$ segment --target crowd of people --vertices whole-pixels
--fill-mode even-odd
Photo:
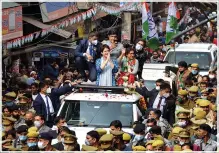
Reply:
[[[168,75],[172,72],[176,74],[176,82],[177,94],[172,94],[172,89],[169,83],[162,79],[156,80],[156,86],[153,90],[149,91],[141,81],[143,66],[146,63],[161,63],[165,55],[174,44],[165,45],[165,35],[160,34],[160,44],[158,50],[152,50],[147,47],[147,43],[142,39],[137,39],[134,45],[119,43],[116,31],[110,31],[108,35],[109,40],[100,43],[95,32],[90,33],[87,39],[82,40],[77,47],[75,51],[75,66],[65,65],[62,69],[54,59],[48,60],[44,68],[43,74],[39,74],[39,70],[31,66],[20,65],[20,73],[15,73],[11,68],[7,69],[7,77],[2,86],[2,101],[3,107],[2,128],[2,147],[4,151],[109,151],[201,151],[217,151],[217,136],[217,107],[216,103],[217,95],[217,69],[209,70],[208,75],[202,76],[199,73],[200,71],[198,63],[187,63],[184,61],[178,62],[178,68],[167,66],[164,72]],[[77,143],[77,131],[70,130],[64,117],[57,115],[59,109],[64,97],[74,90],[74,86],[88,80],[92,82],[96,81],[96,86],[123,86],[132,88],[146,100],[146,106],[145,115],[133,124],[133,133],[128,133],[123,130],[122,123],[118,120],[112,121],[109,125],[110,131],[101,128],[93,130],[87,133],[84,144]],[[210,31],[204,26],[184,35],[178,43],[199,42],[212,42],[217,35],[214,25]]]

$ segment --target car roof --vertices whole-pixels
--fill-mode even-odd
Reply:
[[[133,103],[140,99],[140,95],[134,94],[131,95],[127,94],[122,94],[102,93],[71,93],[71,94],[66,97],[65,96],[65,101],[83,101],[88,101],[105,102],[120,102],[129,103]]]
[[[185,44],[180,44],[176,45],[175,51],[177,52],[178,51],[186,51],[184,52],[188,51],[193,52],[191,51],[206,52],[211,52],[212,50],[212,48],[216,48],[218,47],[214,44],[208,43],[183,43]],[[172,51],[171,52],[175,50],[172,48],[168,51]]]

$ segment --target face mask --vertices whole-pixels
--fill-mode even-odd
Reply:
[[[27,140],[27,136],[22,136],[24,135],[20,136],[19,137],[20,141],[23,141]]]
[[[49,94],[51,93],[51,88],[47,88],[46,93]]]
[[[181,146],[185,144],[185,142],[179,141],[179,143]]]
[[[179,141],[178,140],[174,140],[174,144],[179,144]]]
[[[179,103],[183,103],[183,99],[181,97],[177,97],[177,99]]]
[[[170,93],[165,93],[166,94],[162,94],[164,95],[162,96],[166,98],[169,97]]]
[[[160,90],[160,86],[156,86],[156,90],[160,91],[158,90]]]
[[[186,122],[187,121],[181,121],[183,122],[178,122],[178,125],[181,127],[185,127],[187,125]]]
[[[134,141],[139,141],[143,139],[144,139],[144,135],[136,135],[134,139]]]
[[[34,124],[38,129],[41,125],[40,121],[34,121]]]
[[[61,138],[61,141],[64,145],[64,138]]]
[[[130,145],[130,143],[125,144],[128,148]]]
[[[207,96],[201,96],[201,99],[203,99],[207,100]]]
[[[68,127],[67,123],[64,123],[63,126]]]
[[[93,45],[97,45],[98,41],[99,40],[93,40],[92,43]]]
[[[147,129],[147,132],[150,132],[148,131],[152,128],[151,127],[147,127],[146,131]]]
[[[43,142],[38,142],[38,147],[39,149],[43,149],[47,146],[43,146]]]
[[[196,70],[192,70],[192,74],[194,75],[198,73],[198,71]]]
[[[7,106],[11,106],[15,103],[12,101],[6,101],[5,104]]]
[[[142,50],[143,46],[139,44],[136,44],[136,47],[135,47],[137,51]]]
[[[91,145],[89,141],[86,139],[85,142],[86,145],[89,146]]]
[[[210,73],[209,78],[211,79],[215,78],[215,75],[211,75]]]
[[[27,143],[28,147],[32,147],[37,145],[37,143],[33,142],[31,143]]]
[[[25,120],[26,125],[29,127],[32,125],[33,125],[33,121],[31,120]]]

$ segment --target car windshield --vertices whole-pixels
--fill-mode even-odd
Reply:
[[[155,84],[155,80],[144,80],[144,82],[145,88],[146,86],[149,91],[150,91],[156,87]]]
[[[65,115],[68,125],[78,126],[82,126],[109,127],[109,124],[114,120],[119,120],[121,121],[123,126],[126,127],[130,127],[132,123],[133,119],[133,104],[132,104],[125,102],[111,102],[81,101],[73,101],[69,102],[66,102],[67,106],[62,112],[62,115]]]
[[[202,70],[208,70],[212,61],[211,60],[211,56],[210,52],[183,52],[177,51],[176,54],[176,63],[181,62],[179,61],[183,61],[187,62],[187,64],[197,63],[199,64],[199,68]],[[169,52],[165,60],[169,62],[170,63],[174,63],[175,61],[174,52],[170,51],[172,52]]]

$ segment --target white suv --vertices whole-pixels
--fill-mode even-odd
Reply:
[[[83,91],[77,90],[66,97],[59,110],[57,116],[61,116],[65,118],[70,129],[75,131],[78,138],[78,142],[80,145],[84,144],[87,132],[88,132],[97,128],[103,128],[109,130],[110,123],[114,120],[120,120],[123,126],[123,130],[126,132],[132,133],[132,124],[137,121],[139,117],[142,117],[142,112],[140,111],[139,104],[140,96],[135,94],[129,95],[124,93],[124,88],[118,87],[106,87],[84,86],[79,86]]]
[[[181,61],[183,61],[187,62],[187,64],[197,63],[199,64],[200,72],[201,75],[207,75],[211,64],[214,60],[215,57],[217,53],[217,47],[215,44],[205,43],[187,43],[183,44],[180,44],[176,45],[175,51],[176,55],[176,62],[175,60],[174,49],[170,49],[166,55],[164,59],[164,61],[168,61],[168,63],[175,64],[176,64]]]

